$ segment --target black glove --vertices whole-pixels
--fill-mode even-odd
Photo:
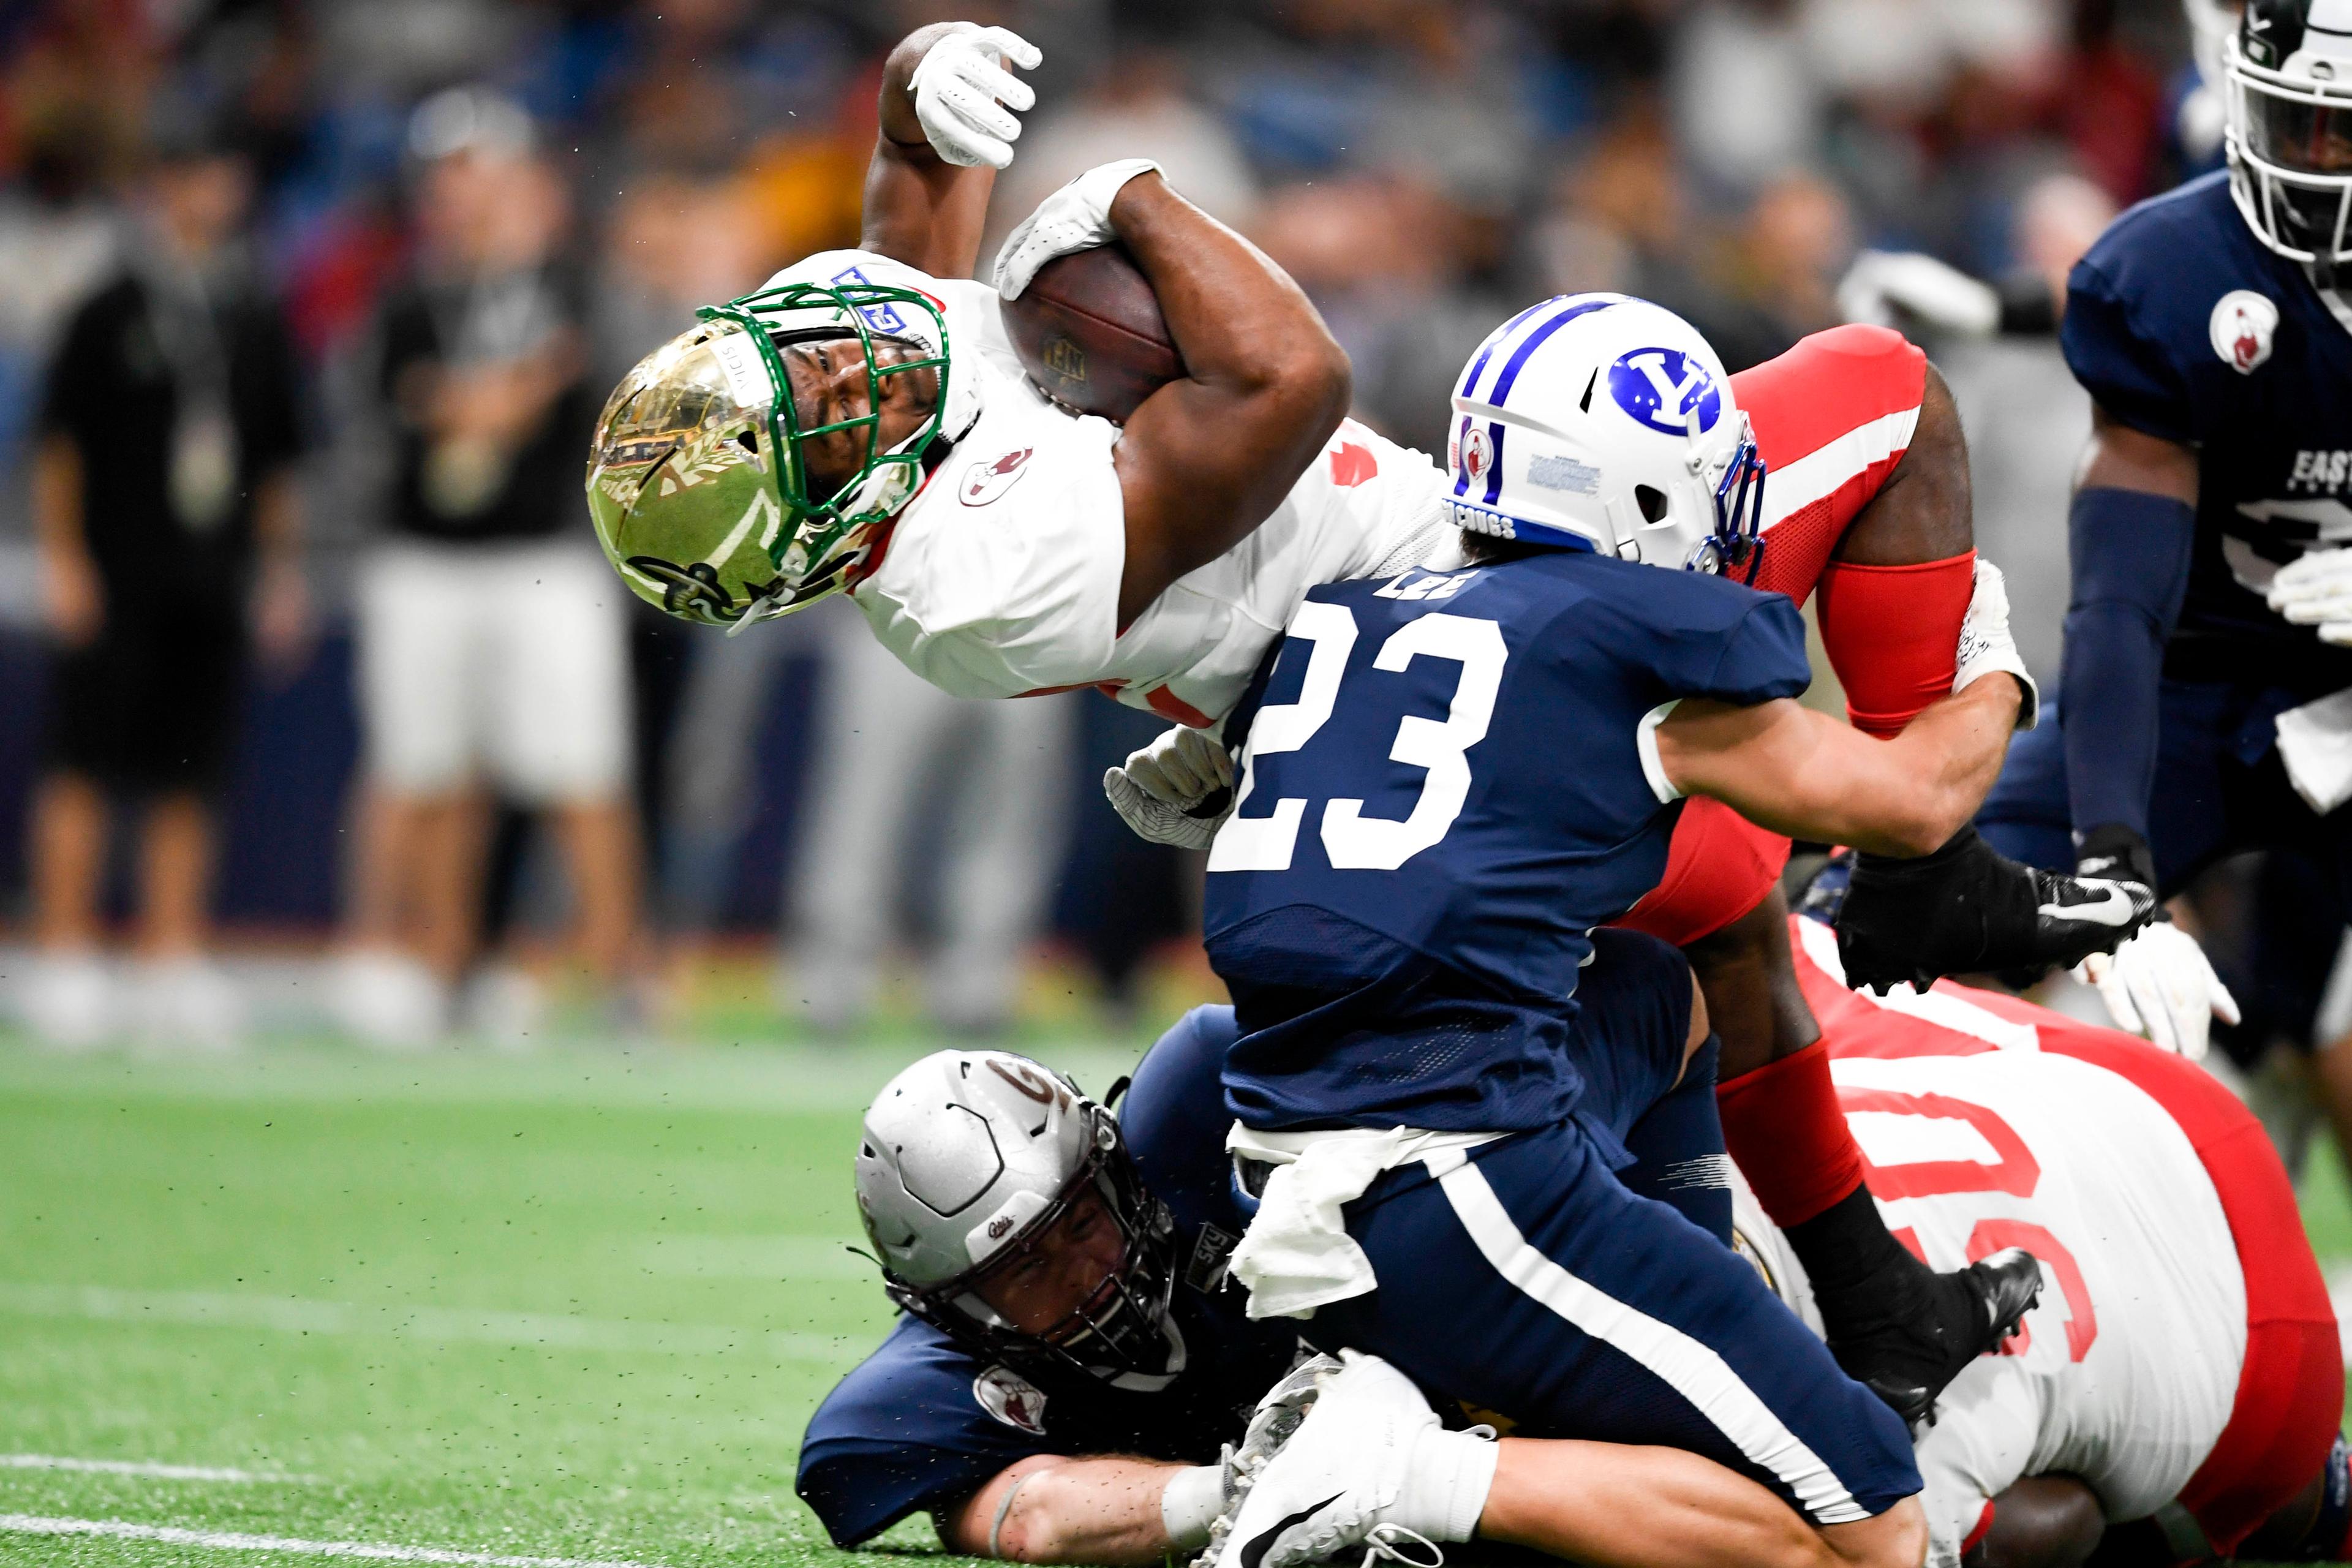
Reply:
[[[2096,879],[2056,875],[2009,860],[1991,849],[1970,826],[1928,857],[1906,859],[1859,855],[1835,929],[1849,986],[1881,993],[1906,981],[1923,992],[1937,979],[1948,974],[2071,966],[2093,953],[2110,951],[2148,922],[2158,907],[2151,885],[2123,875]]]

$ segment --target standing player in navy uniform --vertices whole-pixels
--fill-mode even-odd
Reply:
[[[2352,781],[2328,764],[2329,741],[2352,722],[2318,701],[2352,685],[2352,298],[2343,294],[2352,232],[2352,0],[2253,0],[2223,51],[2229,168],[2136,207],[2115,224],[2072,273],[2061,339],[2070,367],[2095,401],[2094,437],[2069,516],[2073,575],[2057,729],[2021,741],[1980,820],[1989,839],[2019,858],[2150,879],[2168,898],[2211,861],[2249,847],[2281,849],[2325,868],[2334,926],[2342,923],[2347,818],[2335,810]],[[2237,1007],[2191,937],[2161,922],[2087,968],[2123,1025],[2187,1054],[2201,1056],[2212,1017],[2236,1022]]]
[[[1399,1371],[1434,1397],[1497,1411],[1523,1434],[1678,1447],[1714,1460],[1782,1497],[1848,1562],[1916,1563],[1922,1531],[1906,1432],[1706,1230],[1620,1180],[1622,1154],[1580,1116],[1579,1036],[1610,1041],[1609,1056],[1696,1055],[1708,1031],[1696,1000],[1679,1034],[1574,1001],[1592,928],[1620,916],[1657,882],[1682,798],[1703,793],[1775,830],[1920,857],[1947,843],[1989,788],[2029,688],[2008,639],[1996,573],[1983,566],[1951,695],[1882,742],[1797,705],[1810,677],[1794,606],[1683,565],[1745,567],[1753,544],[1754,449],[1714,353],[1688,325],[1652,305],[1608,297],[1517,323],[1480,353],[1456,401],[1454,515],[1465,526],[1522,542],[1478,549],[1461,566],[1311,590],[1245,722],[1235,809],[1211,847],[1205,937],[1245,1034],[1226,1058],[1231,1146],[1260,1205],[1232,1263],[1257,1316],[1303,1316],[1310,1342],[1353,1356],[1243,1504],[1228,1542],[1247,1568],[1283,1568],[1369,1539],[1397,1521],[1381,1457],[1401,1448],[1377,1388]],[[2118,887],[2062,887],[2012,868],[1973,891],[1988,925],[2037,932],[2051,906],[2148,908]]]

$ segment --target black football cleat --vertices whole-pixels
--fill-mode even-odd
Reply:
[[[2024,1250],[2011,1247],[1957,1272],[1927,1276],[1925,1291],[1912,1301],[1913,1311],[1899,1314],[1881,1309],[1833,1315],[1828,1302],[1822,1303],[1832,1352],[1846,1372],[1887,1404],[1909,1426],[1933,1423],[1935,1401],[1954,1378],[1979,1356],[1997,1349],[2038,1301],[2042,1281],[2039,1261]],[[1841,1333],[1836,1319],[1848,1316],[1851,1325]]]

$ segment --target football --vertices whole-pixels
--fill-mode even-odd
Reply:
[[[1080,412],[1123,422],[1155,390],[1186,372],[1150,282],[1121,247],[1111,245],[1060,256],[1043,266],[1019,298],[1001,305],[1009,336],[1028,375],[1054,399]]]

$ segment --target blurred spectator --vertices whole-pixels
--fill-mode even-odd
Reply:
[[[193,122],[162,125],[140,192],[125,269],[73,313],[48,372],[36,467],[36,511],[50,632],[58,649],[46,777],[34,812],[34,889],[41,957],[26,994],[27,1020],[58,1043],[85,1044],[124,1024],[184,1041],[225,1044],[243,1031],[243,1008],[235,987],[207,959],[213,841],[211,798],[223,781],[236,726],[250,615],[263,656],[283,659],[301,638],[308,611],[299,558],[293,468],[300,448],[294,365],[286,328],[236,244],[251,190],[248,166]],[[141,805],[139,973],[125,1018],[98,954],[110,795]]]
[[[1059,104],[1045,100],[1024,132],[1014,162],[998,182],[980,256],[984,274],[1007,232],[1057,187],[1098,163],[1124,157],[1149,157],[1159,162],[1171,185],[1208,214],[1236,228],[1250,229],[1258,204],[1257,181],[1232,132],[1222,120],[1187,94],[1179,59],[1163,50],[1136,49],[1114,56],[1104,74],[1080,96]]]
[[[831,623],[824,709],[814,733],[814,801],[790,906],[794,942],[777,989],[785,1010],[816,1029],[837,1033],[863,1022],[876,1001],[883,960],[906,942],[898,912],[908,883],[931,883],[937,937],[927,965],[926,1012],[938,1026],[961,1034],[997,1034],[1010,1022],[1027,952],[1038,932],[1064,837],[1073,698],[1064,695],[1010,700],[955,700],[910,673],[876,639],[851,606],[827,605],[811,613]]]
[[[582,958],[608,989],[623,984],[637,925],[637,840],[628,804],[628,700],[621,590],[589,546],[580,524],[579,459],[596,410],[580,282],[562,259],[570,215],[565,189],[535,147],[532,123],[513,102],[479,89],[453,89],[424,103],[411,123],[420,247],[414,268],[381,308],[377,384],[394,457],[384,542],[366,565],[359,593],[360,685],[369,775],[341,1002],[349,1026],[372,1039],[414,1042],[443,1026],[449,993],[475,958],[486,784],[506,799],[552,813],[572,878]]]

